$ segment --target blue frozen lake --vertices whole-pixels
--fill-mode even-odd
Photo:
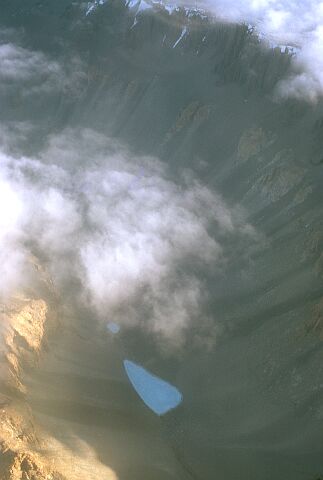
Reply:
[[[174,386],[151,373],[139,365],[129,360],[124,360],[124,366],[129,379],[132,385],[145,404],[158,415],[162,415],[175,408],[182,402],[183,397],[180,391]]]
[[[117,323],[113,322],[108,322],[107,324],[107,328],[112,334],[116,334],[120,331],[120,327]]]

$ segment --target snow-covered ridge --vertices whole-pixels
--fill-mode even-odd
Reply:
[[[135,17],[131,29],[133,29],[139,22],[137,15],[147,10],[151,10],[158,7],[158,9],[163,8],[171,15],[175,12],[184,12],[187,19],[189,20],[195,17],[199,17],[202,19],[212,18],[211,14],[208,14],[205,10],[195,7],[190,7],[180,6],[176,4],[165,3],[163,0],[128,0],[126,4],[127,8],[135,13]],[[294,56],[298,54],[301,50],[299,46],[278,43],[273,39],[261,32],[257,26],[252,24],[247,24],[248,32],[254,35],[268,47],[271,49],[279,49],[282,54],[288,54]],[[86,16],[93,14],[95,10],[109,1],[110,0],[91,0],[87,5]],[[184,26],[180,35],[172,47],[175,48],[189,33],[188,25]],[[204,37],[202,42],[204,42],[206,37]]]
[[[174,12],[184,11],[188,19],[194,16],[199,16],[202,18],[208,18],[207,13],[203,10],[196,7],[185,7],[174,4],[170,4],[166,3],[161,0],[128,0],[126,4],[127,7],[132,10],[136,10],[136,13],[157,7],[162,7],[171,14]],[[97,8],[103,5],[110,0],[93,0],[88,2],[85,14],[87,16],[94,12]]]

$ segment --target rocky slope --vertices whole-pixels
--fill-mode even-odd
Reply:
[[[0,425],[0,479],[5,480],[63,480],[64,478],[61,474],[53,470],[45,458],[37,453],[38,446],[37,429],[30,407],[26,399],[27,389],[23,379],[23,372],[27,370],[37,368],[43,351],[46,347],[47,337],[58,327],[57,308],[57,300],[48,279],[37,263],[33,262],[34,268],[38,271],[39,277],[38,291],[46,291],[45,299],[29,292],[28,296],[23,293],[14,296],[1,303],[1,327],[0,344],[1,360],[0,383],[1,418]],[[55,300],[56,308],[52,307]]]
[[[39,265],[34,264],[40,277],[37,288],[27,296],[22,294],[14,296],[2,303],[1,331],[0,420],[0,480],[94,480],[141,479],[143,475],[156,479],[186,479],[185,472],[164,441],[159,420],[147,412],[128,383],[123,370],[122,353],[119,346],[112,342],[109,335],[101,326],[75,315],[68,307],[63,309],[51,283]],[[44,298],[38,298],[36,291],[44,293]]]

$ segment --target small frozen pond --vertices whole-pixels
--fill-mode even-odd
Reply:
[[[108,324],[107,322],[107,329],[111,332],[109,333],[116,334],[120,331],[120,327],[117,323],[113,322],[109,322]]]
[[[183,397],[181,393],[177,388],[151,373],[139,365],[129,360],[124,360],[124,364],[125,370],[132,385],[145,404],[158,415],[162,415],[175,408],[182,402]]]

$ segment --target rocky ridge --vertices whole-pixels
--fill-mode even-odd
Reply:
[[[53,307],[55,296],[51,285],[37,263],[33,265],[40,273],[42,286],[47,288],[47,294],[42,298],[38,298],[37,293],[27,295],[23,292],[1,302],[0,356],[1,354],[0,386],[0,480],[64,480],[63,475],[52,469],[43,456],[37,453],[38,441],[37,430],[32,413],[26,401],[27,388],[23,380],[23,371],[37,367],[43,350],[46,346],[47,336],[57,328],[58,322],[57,312]]]

